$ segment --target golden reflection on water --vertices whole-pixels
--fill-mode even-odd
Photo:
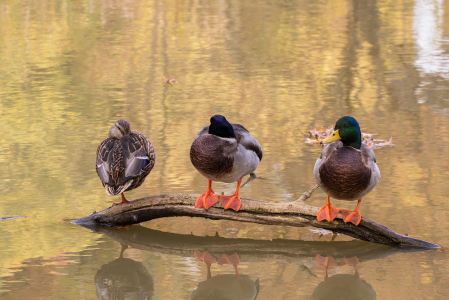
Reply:
[[[148,135],[157,153],[156,165],[143,186],[128,194],[131,199],[166,192],[201,193],[206,187],[206,181],[192,166],[189,159],[190,144],[198,130],[206,125],[213,114],[223,114],[232,122],[243,124],[257,139],[264,149],[264,158],[256,173],[264,179],[255,180],[241,190],[241,197],[277,202],[294,200],[314,183],[312,168],[322,149],[304,143],[304,134],[310,127],[331,126],[341,115],[352,115],[359,121],[364,132],[378,133],[379,138],[392,138],[397,147],[375,150],[382,178],[378,186],[361,204],[362,214],[400,232],[448,246],[448,204],[446,200],[449,163],[444,152],[449,143],[449,125],[447,97],[448,81],[435,72],[449,72],[439,61],[445,61],[444,53],[435,57],[431,47],[447,51],[448,21],[449,2],[424,4],[420,1],[332,1],[327,3],[314,1],[166,1],[38,1],[24,2],[12,0],[0,4],[0,129],[0,186],[2,193],[0,217],[26,215],[25,219],[3,221],[0,251],[1,276],[7,275],[29,258],[56,258],[60,253],[81,251],[98,243],[98,236],[85,233],[58,219],[80,217],[109,206],[113,199],[105,194],[93,166],[96,147],[106,137],[109,126],[119,118],[126,118],[133,128]],[[182,218],[149,222],[146,226],[172,232],[247,238],[269,239],[273,238],[318,239],[317,235],[307,230]],[[378,272],[388,273],[391,278],[375,289],[380,297],[397,284],[413,285],[418,282],[432,286],[443,281],[419,263],[384,265]],[[167,292],[173,284],[172,276],[185,270],[161,255],[166,282],[161,285]],[[426,44],[426,32],[420,24],[434,24],[438,30],[434,42]],[[314,205],[322,205],[325,195],[318,190],[309,202]],[[213,183],[217,191],[232,192],[236,185]],[[422,5],[435,5],[435,13],[417,14]],[[179,81],[172,86],[163,86],[163,73]],[[422,254],[423,262],[435,266],[431,254]],[[275,273],[285,266],[272,262],[269,267]],[[401,281],[394,274],[414,274]],[[436,292],[429,286],[420,291],[427,294]],[[341,207],[351,207],[352,203],[341,203]],[[273,285],[274,295],[280,286]]]

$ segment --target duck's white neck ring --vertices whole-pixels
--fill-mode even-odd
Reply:
[[[226,141],[233,142],[237,139],[235,138],[226,138],[214,135],[217,137],[221,139]]]

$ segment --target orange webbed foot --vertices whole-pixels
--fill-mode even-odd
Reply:
[[[338,209],[330,205],[324,205],[319,211],[317,215],[317,220],[319,221],[326,220],[329,222],[333,221],[336,217],[338,215],[339,211]]]
[[[211,264],[215,263],[218,261],[207,251],[201,252],[195,249],[194,252],[194,254],[197,260],[206,264],[207,272],[207,277],[209,280],[212,276],[211,275],[211,269],[210,271]]]
[[[211,187],[212,180],[208,180],[208,187],[206,193],[203,194],[198,197],[195,202],[195,206],[196,208],[203,207],[206,209],[208,209],[216,203],[218,202],[218,195],[217,197]]]
[[[359,212],[358,212],[360,204],[362,199],[361,198],[358,202],[356,209],[353,211],[342,209],[341,208],[341,212],[344,222],[346,223],[350,222],[357,226],[358,226],[361,220],[361,216]]]
[[[123,193],[121,193],[121,199],[123,199],[119,202],[113,202],[114,205],[118,205],[128,202],[130,202],[130,200],[126,199]]]
[[[235,269],[236,277],[239,281],[240,279],[240,278],[237,267],[240,261],[239,255],[236,253],[234,253],[234,254],[230,256],[226,254],[223,254],[221,258],[219,259],[218,264],[220,265],[224,264],[228,264],[233,265],[234,269]]]
[[[195,257],[198,261],[203,262],[207,265],[209,265],[213,263],[215,263],[218,261],[207,251],[202,252],[200,251],[195,249],[194,252]]]
[[[240,260],[239,255],[236,253],[234,253],[234,254],[230,256],[226,254],[223,254],[221,258],[219,259],[218,263],[219,265],[228,264],[239,264]]]
[[[208,209],[216,203],[218,202],[218,196],[216,196],[212,190],[211,190],[201,195],[196,199],[195,206],[196,208],[203,207],[206,209]]]
[[[221,196],[220,194],[220,200],[225,210],[226,209],[234,209],[232,210],[237,211],[240,209],[241,205],[241,201],[239,197],[235,195],[230,196],[226,196],[222,194]]]
[[[353,211],[342,209],[341,210],[342,217],[345,223],[349,223],[348,222],[352,223],[357,226],[360,222],[361,220],[361,216],[359,212],[357,211]]]
[[[338,266],[338,264],[335,259],[331,256],[324,257],[317,253],[316,258],[317,263],[327,268],[327,267],[332,266]]]
[[[318,264],[323,266],[325,270],[325,277],[323,278],[327,279],[328,277],[328,272],[327,274],[328,267],[334,266],[338,266],[338,264],[335,259],[331,256],[324,257],[319,254],[316,255],[316,260]]]
[[[234,194],[234,195],[229,196],[225,196],[223,193],[220,195],[220,199],[224,209],[232,209],[235,211],[239,211],[239,210],[241,206],[241,201],[238,195],[239,195],[239,190],[242,180],[242,176],[238,181],[236,190]]]
[[[355,271],[355,275],[358,275],[358,272],[357,265],[360,263],[358,258],[355,256],[350,258],[349,259],[345,258],[344,259],[345,264],[353,266]]]
[[[333,221],[336,217],[340,211],[340,210],[332,206],[331,206],[329,198],[331,197],[327,196],[327,200],[325,205],[320,209],[317,215],[317,220],[319,221],[326,220],[329,222]]]
[[[118,226],[116,227],[121,229],[124,228],[128,229],[134,226],[132,225],[124,225],[122,226]]]

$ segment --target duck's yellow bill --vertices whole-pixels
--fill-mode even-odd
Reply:
[[[341,138],[339,134],[339,130],[338,129],[334,131],[330,134],[330,136],[320,142],[321,144],[325,144],[332,143],[332,142],[340,140]]]

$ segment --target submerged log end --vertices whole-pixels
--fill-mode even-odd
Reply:
[[[319,207],[307,205],[305,201],[318,186],[314,186],[302,195],[297,201],[289,203],[269,203],[255,200],[243,199],[241,208],[239,212],[224,209],[219,202],[208,210],[201,208],[195,208],[194,204],[198,195],[186,194],[162,194],[135,200],[127,203],[110,207],[102,211],[76,220],[71,223],[86,227],[105,226],[122,226],[136,224],[160,218],[182,216],[198,217],[219,220],[228,220],[244,222],[249,222],[268,225],[282,225],[298,227],[311,226],[344,234],[362,240],[377,243],[401,246],[409,246],[425,248],[440,248],[436,244],[397,233],[390,229],[367,218],[363,217],[361,223],[357,226],[350,224],[345,224],[339,215],[333,222],[317,221],[316,217]]]

